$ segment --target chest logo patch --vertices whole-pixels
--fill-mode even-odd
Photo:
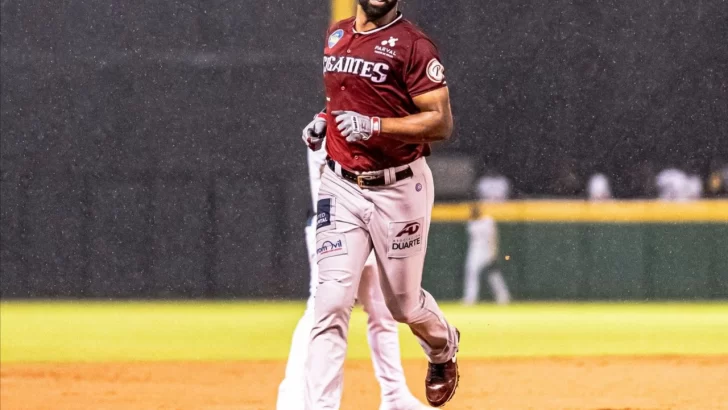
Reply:
[[[428,78],[433,82],[438,83],[442,83],[445,77],[444,74],[444,67],[438,60],[433,58],[428,64],[426,71]]]
[[[389,40],[385,40],[381,42],[382,47],[383,46],[389,44],[389,47],[394,47],[396,43],[398,40],[398,38],[390,37]]]
[[[344,31],[342,29],[338,29],[331,34],[328,39],[328,48],[332,48],[342,39],[344,35]]]
[[[393,58],[398,54],[393,50],[399,38],[391,37],[387,40],[381,41],[380,45],[375,45],[375,53],[381,55]]]

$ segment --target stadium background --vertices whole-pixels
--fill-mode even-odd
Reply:
[[[167,1],[152,4],[8,0],[2,4],[2,272],[3,297],[303,297],[306,290],[305,254],[301,234],[308,210],[305,153],[298,139],[301,126],[323,104],[318,56],[330,11],[318,1],[277,2]],[[608,173],[618,198],[645,197],[647,180],[637,168],[679,166],[705,176],[714,162],[727,161],[728,11],[724,1],[665,2],[457,1],[404,3],[406,15],[426,28],[441,46],[451,85],[456,123],[455,139],[435,148],[436,154],[468,154],[476,157],[479,168],[493,168],[510,178],[521,198],[565,197],[552,186],[564,166],[575,166],[582,177],[597,171]]]
[[[0,356],[2,409],[271,408],[291,332],[303,304],[278,300],[304,298],[308,283],[302,232],[309,206],[304,150],[298,138],[301,126],[322,106],[319,51],[332,10],[320,1],[274,2],[192,1],[120,2],[5,0],[1,6],[0,243]],[[446,303],[445,310],[470,335],[461,357],[467,365],[455,409],[727,408],[728,362],[728,202],[717,199],[675,204],[652,201],[651,174],[673,165],[704,177],[728,159],[728,4],[723,0],[679,1],[407,1],[403,3],[406,16],[425,28],[440,45],[448,72],[456,123],[455,139],[435,147],[434,158],[470,158],[477,172],[495,170],[511,178],[518,201],[484,208],[500,221],[503,251],[513,256],[503,268],[518,301],[562,300],[570,303],[520,304],[501,309],[485,305],[468,308]],[[468,195],[440,195],[428,255],[425,286],[444,300],[460,297]],[[367,358],[362,315],[354,315],[347,379],[345,410],[377,399]],[[566,190],[557,181],[572,172],[582,181],[595,171],[608,174],[619,202],[586,204],[581,188]],[[403,357],[413,391],[421,395],[422,362],[415,340],[403,330]],[[350,3],[333,1],[333,15],[350,13]],[[574,303],[606,299],[632,301],[619,304]],[[199,298],[223,300],[216,302],[177,302]],[[165,303],[117,300],[173,299]],[[659,299],[670,303],[639,303]]]

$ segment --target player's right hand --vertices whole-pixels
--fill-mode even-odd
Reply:
[[[319,113],[314,118],[303,130],[302,137],[305,144],[313,151],[318,151],[322,146],[326,133],[327,122],[325,113]]]

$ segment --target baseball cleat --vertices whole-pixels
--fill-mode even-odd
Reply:
[[[459,379],[458,365],[454,355],[452,359],[444,363],[434,364],[429,362],[427,376],[425,381],[426,393],[426,397],[430,405],[434,407],[443,407],[454,395],[458,385]],[[460,341],[460,332],[456,329],[458,340],[458,346]]]

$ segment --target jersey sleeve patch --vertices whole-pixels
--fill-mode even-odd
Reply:
[[[426,71],[427,76],[432,82],[437,83],[443,83],[445,78],[444,75],[444,67],[438,59],[434,58],[428,63]]]
[[[406,75],[406,82],[410,96],[416,96],[439,88],[446,84],[445,69],[440,59],[438,51],[432,42],[426,39],[419,39],[414,42],[411,58]]]

